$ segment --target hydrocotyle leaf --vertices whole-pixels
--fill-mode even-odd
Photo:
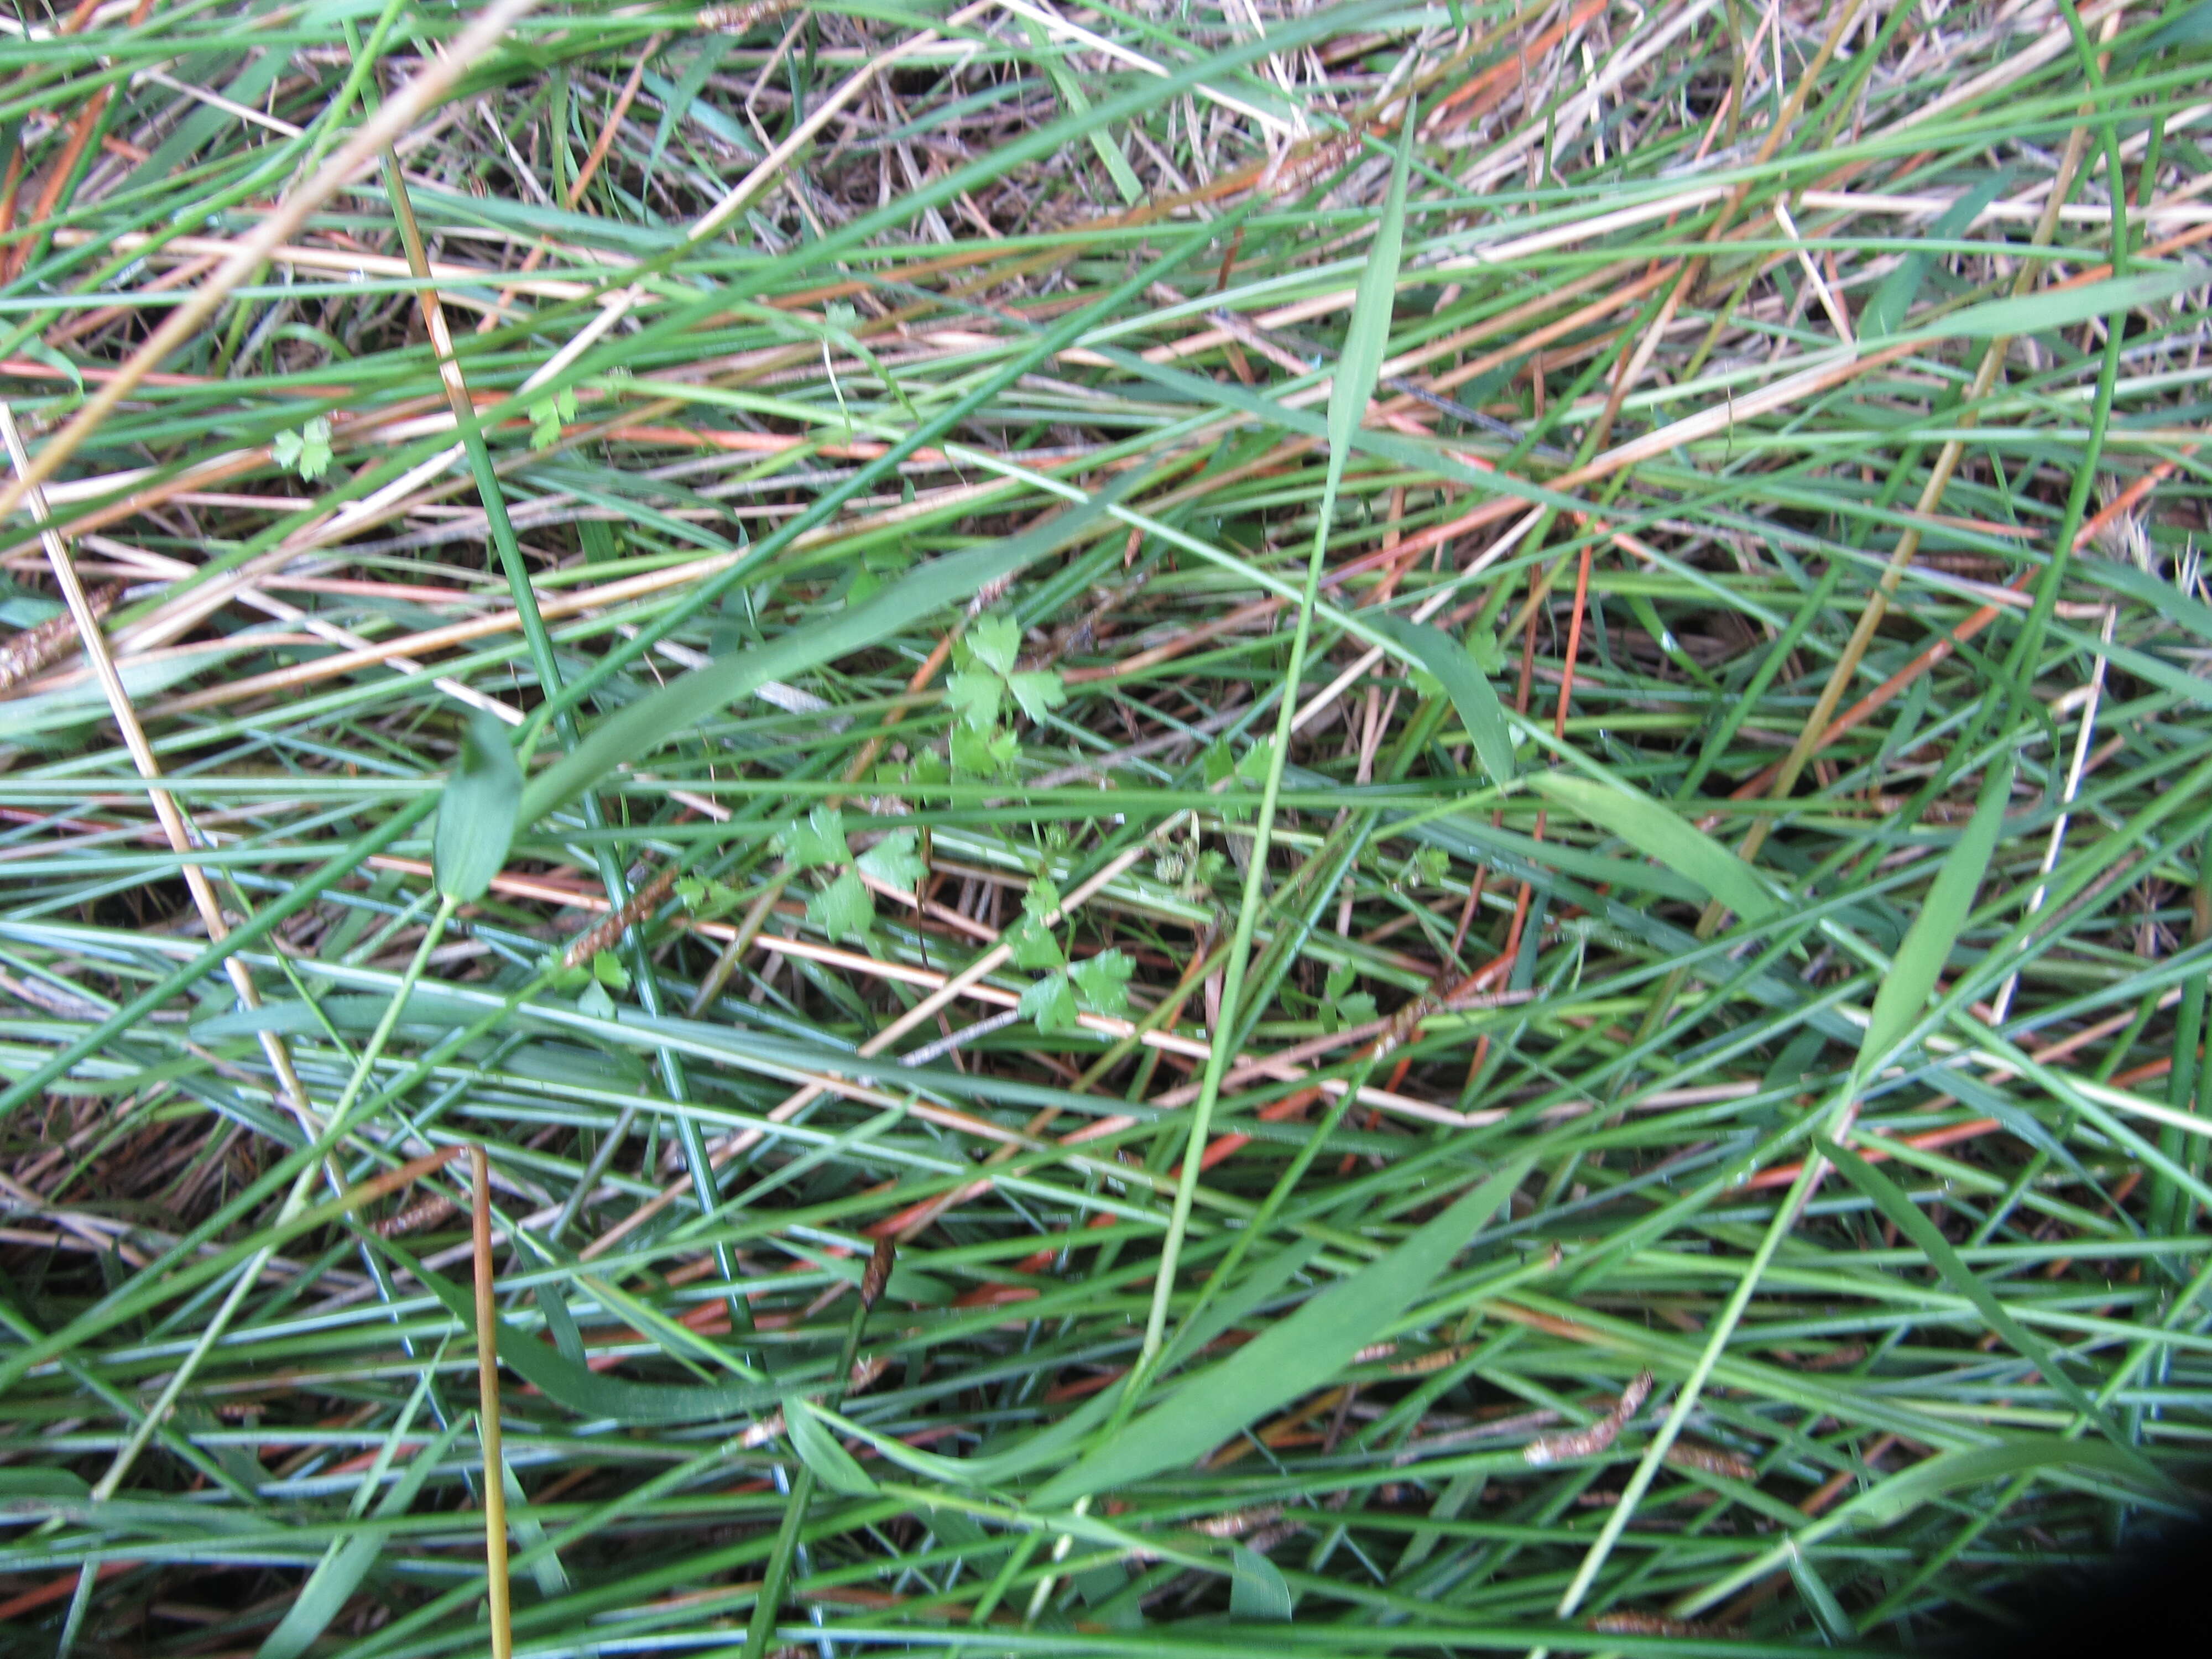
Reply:
[[[1544,772],[1531,777],[1531,785],[1541,793],[1616,836],[1695,884],[1744,920],[1756,923],[1778,915],[1782,904],[1749,864],[1655,799],[1616,785],[1556,772]]]
[[[1359,1350],[1378,1339],[1446,1267],[1482,1222],[1504,1202],[1530,1167],[1521,1158],[1487,1178],[1386,1255],[1327,1289],[1218,1365],[1194,1374],[1158,1406],[1140,1416],[1034,1494],[1034,1506],[1050,1507],[1133,1483],[1156,1473],[1192,1462],[1261,1416],[1325,1384]]]
[[[1069,978],[1086,1006],[1095,1012],[1117,1017],[1128,1012],[1127,986],[1133,973],[1134,963],[1117,948],[1109,948],[1070,968]]]
[[[842,863],[849,857],[848,841],[840,808],[826,805],[815,807],[805,819],[794,822],[781,837],[784,854],[795,867],[802,869]]]
[[[1921,1018],[1970,909],[1994,849],[2014,773],[2009,758],[1991,765],[1972,819],[1931,885],[1893,960],[1891,972],[1881,977],[1858,1059],[1863,1075],[1887,1060]]]
[[[868,890],[854,870],[848,869],[841,872],[828,888],[814,895],[808,902],[806,913],[809,924],[817,927],[833,942],[848,938],[864,939],[873,917],[873,903]]]
[[[465,903],[481,898],[504,864],[515,832],[523,781],[506,726],[487,711],[473,711],[465,731],[459,761],[441,793],[434,836],[433,860],[437,886],[443,896]]]
[[[1515,757],[1510,730],[1499,698],[1472,653],[1443,630],[1400,617],[1386,615],[1375,618],[1377,629],[1398,642],[1442,684],[1469,734],[1484,773],[1495,783],[1504,785],[1515,776]]]
[[[818,623],[789,632],[769,644],[706,664],[606,717],[569,753],[532,780],[523,793],[520,823],[534,823],[618,766],[641,761],[662,744],[771,680],[789,680],[811,668],[866,648],[953,603],[968,599],[987,584],[1014,574],[1087,532],[1149,473],[1140,467],[1121,475],[1064,513],[1004,543],[933,560],[867,599]]]
[[[928,866],[915,851],[917,838],[915,831],[904,830],[890,831],[856,860],[860,871],[890,887],[909,894],[928,873]]]

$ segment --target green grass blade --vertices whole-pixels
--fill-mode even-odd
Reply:
[[[1919,1023],[1972,904],[1996,845],[2014,773],[2009,759],[1990,766],[1971,820],[1947,859],[1899,949],[1890,971],[1881,979],[1860,1053],[1861,1075],[1869,1075],[1892,1055]]]
[[[1068,1504],[1079,1498],[1125,1486],[1201,1455],[1259,1417],[1314,1389],[1390,1326],[1462,1249],[1471,1233],[1505,1200],[1528,1171],[1526,1162],[1515,1162],[1482,1182],[1386,1256],[1322,1293],[1218,1366],[1188,1378],[1164,1403],[1140,1415],[1067,1471],[1044,1484],[1031,1500],[1041,1508]]]
[[[1613,783],[1552,772],[1532,775],[1529,785],[1547,799],[1610,832],[1694,884],[1738,915],[1755,924],[1779,915],[1782,904],[1757,872],[1737,854],[1695,828],[1664,804]]]
[[[1511,731],[1497,693],[1468,649],[1438,629],[1394,616],[1376,617],[1376,626],[1400,643],[1442,684],[1470,736],[1484,772],[1495,785],[1510,782],[1516,772]]]

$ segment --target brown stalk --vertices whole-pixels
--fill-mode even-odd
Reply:
[[[73,610],[66,611],[18,634],[0,646],[0,693],[3,693],[57,659],[74,646],[80,635],[79,617]],[[86,596],[85,614],[95,623],[112,609],[123,591],[121,582],[108,582]]]
[[[468,1149],[471,1171],[471,1235],[474,1266],[474,1305],[477,1341],[481,1477],[485,1530],[490,1650],[494,1659],[512,1659],[513,1644],[498,1373],[497,1329],[488,1158],[483,1146],[471,1144]]]

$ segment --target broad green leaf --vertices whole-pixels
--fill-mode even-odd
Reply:
[[[302,1587],[295,1601],[258,1649],[256,1659],[297,1659],[325,1632],[365,1578],[383,1547],[386,1534],[383,1529],[370,1529],[333,1542]],[[404,1516],[426,1481],[449,1451],[470,1418],[459,1417],[424,1448],[376,1505],[375,1515],[381,1520]]]
[[[2022,1325],[1958,1254],[1939,1228],[1882,1172],[1850,1149],[1833,1142],[1823,1142],[1823,1151],[1844,1177],[1860,1191],[1924,1254],[1945,1280],[1972,1302],[1993,1331],[2037,1368],[2046,1383],[2059,1392],[2076,1411],[2117,1446],[2138,1459],[2138,1476],[2157,1479],[2148,1462],[2142,1462],[2095,1400],[2073,1378],[2059,1356],[2045,1341]]]
[[[0,1468],[0,1510],[15,1499],[60,1499],[79,1501],[89,1499],[90,1487],[82,1477],[65,1469],[35,1468]]]
[[[1463,857],[1504,856],[1533,866],[1546,866],[1591,884],[1606,884],[1631,891],[1656,893],[1689,902],[1698,902],[1709,896],[1707,890],[1670,868],[1636,858],[1606,855],[1553,839],[1539,842],[1533,837],[1492,825],[1486,818],[1456,814],[1435,819],[1427,826],[1430,834],[1449,836],[1455,853]]]
[[[1972,817],[1930,887],[1893,960],[1891,971],[1881,979],[1857,1064],[1863,1076],[1887,1061],[1921,1020],[1967,915],[1994,849],[2013,775],[2013,763],[2008,759],[1990,767]]]
[[[1188,1465],[1262,1415],[1327,1384],[1358,1351],[1377,1340],[1407,1310],[1524,1177],[1530,1162],[1521,1158],[1487,1178],[1386,1255],[1325,1290],[1219,1364],[1193,1375],[1161,1404],[1139,1416],[1069,1469],[1042,1486],[1031,1500],[1036,1508],[1066,1504],[1083,1496],[1128,1486],[1163,1470]]]
[[[2166,269],[2092,283],[2078,289],[2049,290],[1974,305],[1896,337],[1911,340],[2009,337],[2040,335],[2154,304],[2212,280],[2212,267],[2199,262],[2185,262]]]
[[[534,1298],[557,1351],[568,1361],[581,1365],[587,1357],[580,1333],[568,1306],[562,1285],[546,1283],[537,1285]]]
[[[1136,487],[1146,470],[1134,467],[1079,505],[1005,543],[952,555],[922,566],[872,598],[763,645],[691,671],[666,686],[616,711],[598,724],[574,750],[532,781],[522,799],[522,823],[534,823],[618,766],[640,763],[664,744],[769,681],[784,681],[915,626],[945,605],[966,599],[988,583],[1010,576],[1090,532],[1116,501]]]
[[[1328,412],[1328,431],[1333,473],[1340,476],[1354,435],[1362,422],[1387,352],[1401,260],[1414,120],[1401,122],[1400,143],[1382,212],[1358,283],[1346,343],[1333,380]]]
[[[1666,805],[1620,786],[1556,772],[1542,772],[1531,777],[1530,784],[1542,794],[1616,836],[1691,881],[1744,920],[1756,923],[1778,914],[1782,905],[1748,863],[1680,817]]]
[[[535,1553],[528,1568],[542,1597],[550,1598],[567,1594],[571,1585],[556,1549],[539,1548],[548,1541],[544,1523],[528,1512],[529,1501],[509,1462],[503,1455],[501,1462],[503,1486],[508,1500],[508,1526],[518,1553]]]
[[[917,836],[914,830],[901,830],[890,832],[856,860],[860,869],[875,879],[900,890],[911,893],[928,874],[928,866],[915,853]]]
[[[1859,331],[1863,339],[1895,334],[1901,328],[1936,256],[1931,252],[1907,253],[1876,289],[1859,318]],[[2009,185],[2013,174],[2009,169],[2000,169],[1986,176],[1951,206],[1923,233],[1930,241],[1955,240],[1962,237],[1981,212]]]
[[[1054,972],[1031,983],[1024,992],[1017,1008],[1021,1017],[1033,1021],[1041,1032],[1052,1033],[1076,1028],[1078,1011],[1066,974]]]
[[[873,1496],[878,1489],[875,1482],[824,1425],[808,1401],[794,1394],[785,1400],[784,1409],[787,1431],[799,1457],[825,1486],[842,1495],[855,1497]]]
[[[1199,1317],[1182,1325],[1164,1351],[1161,1369],[1164,1375],[1234,1327],[1280,1291],[1318,1255],[1324,1245],[1319,1238],[1303,1237],[1249,1270],[1237,1285],[1200,1311]]]
[[[1849,1644],[1856,1640],[1856,1631],[1831,1589],[1808,1556],[1792,1545],[1785,1560],[1793,1582],[1812,1611],[1824,1637],[1831,1644]]]
[[[793,823],[780,838],[784,854],[796,868],[803,869],[846,863],[850,854],[841,809],[826,805],[815,807],[805,819]]]
[[[2121,592],[2148,606],[2156,615],[2179,624],[2201,640],[2212,642],[2212,607],[2181,590],[2173,582],[2121,560],[2096,559],[2076,561],[2069,572],[2090,583]]]
[[[1232,1572],[1231,1613],[1232,1619],[1255,1622],[1291,1620],[1293,1603],[1289,1586],[1274,1564],[1242,1543],[1231,1545]]]
[[[1127,1014],[1129,1006],[1126,990],[1135,964],[1118,948],[1110,948],[1079,963],[1069,970],[1069,977],[1084,1004],[1094,1012],[1117,1017]]]
[[[459,763],[446,783],[440,800],[433,844],[433,860],[438,889],[447,896],[465,903],[480,899],[504,866],[517,826],[523,780],[506,726],[488,711],[473,711],[465,730]]]
[[[2199,0],[2197,3],[2168,20],[2144,42],[2143,51],[2155,52],[2167,47],[2192,45],[2212,41],[2212,0]]]
[[[2140,1458],[2105,1441],[2065,1439],[2055,1435],[2013,1435],[1999,1444],[1941,1453],[1888,1477],[1859,1493],[1837,1511],[1835,1518],[1862,1526],[1887,1525],[1946,1492],[1973,1487],[2040,1469],[2068,1471],[2142,1486]],[[2161,1478],[2150,1481],[2143,1489],[2161,1496],[2171,1494],[2172,1486]]]
[[[10,698],[4,703],[4,738],[11,743],[39,733],[66,728],[107,717],[110,707],[105,691],[96,678],[88,672],[52,690]],[[134,703],[147,702],[194,676],[221,665],[228,658],[265,649],[254,643],[251,632],[219,642],[178,647],[150,657],[125,658],[114,664],[121,682]]]
[[[874,915],[872,896],[855,871],[848,868],[826,889],[814,894],[808,901],[806,914],[809,924],[820,929],[830,940],[865,938]]]
[[[1395,616],[1385,615],[1375,618],[1377,629],[1397,641],[1443,685],[1471,738],[1484,773],[1496,784],[1510,782],[1516,772],[1511,732],[1498,697],[1472,653],[1440,629]]]
[[[958,1460],[918,1449],[896,1438],[817,1407],[815,1414],[836,1433],[865,1442],[893,1464],[941,1483],[975,1489],[994,1488],[1039,1468],[1058,1462],[1109,1418],[1121,1398],[1120,1383],[1102,1391],[1064,1419],[1018,1441],[1004,1451]]]
[[[606,1376],[563,1358],[556,1350],[501,1318],[497,1338],[501,1364],[551,1399],[588,1419],[604,1419],[624,1425],[660,1425],[714,1422],[756,1413],[778,1401],[785,1386],[769,1382],[691,1386],[637,1383]],[[466,1331],[476,1328],[472,1292],[418,1261],[393,1240],[378,1243],[415,1275]]]

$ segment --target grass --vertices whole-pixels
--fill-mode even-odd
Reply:
[[[10,535],[0,601],[0,1648],[47,1655],[840,1654],[1722,1653],[1931,1644],[2051,1563],[2122,1553],[2212,1479],[2203,1033],[2212,941],[2212,594],[2204,585],[2208,33],[2203,5],[1285,4],[562,6],[88,5],[0,38],[0,357]]]

